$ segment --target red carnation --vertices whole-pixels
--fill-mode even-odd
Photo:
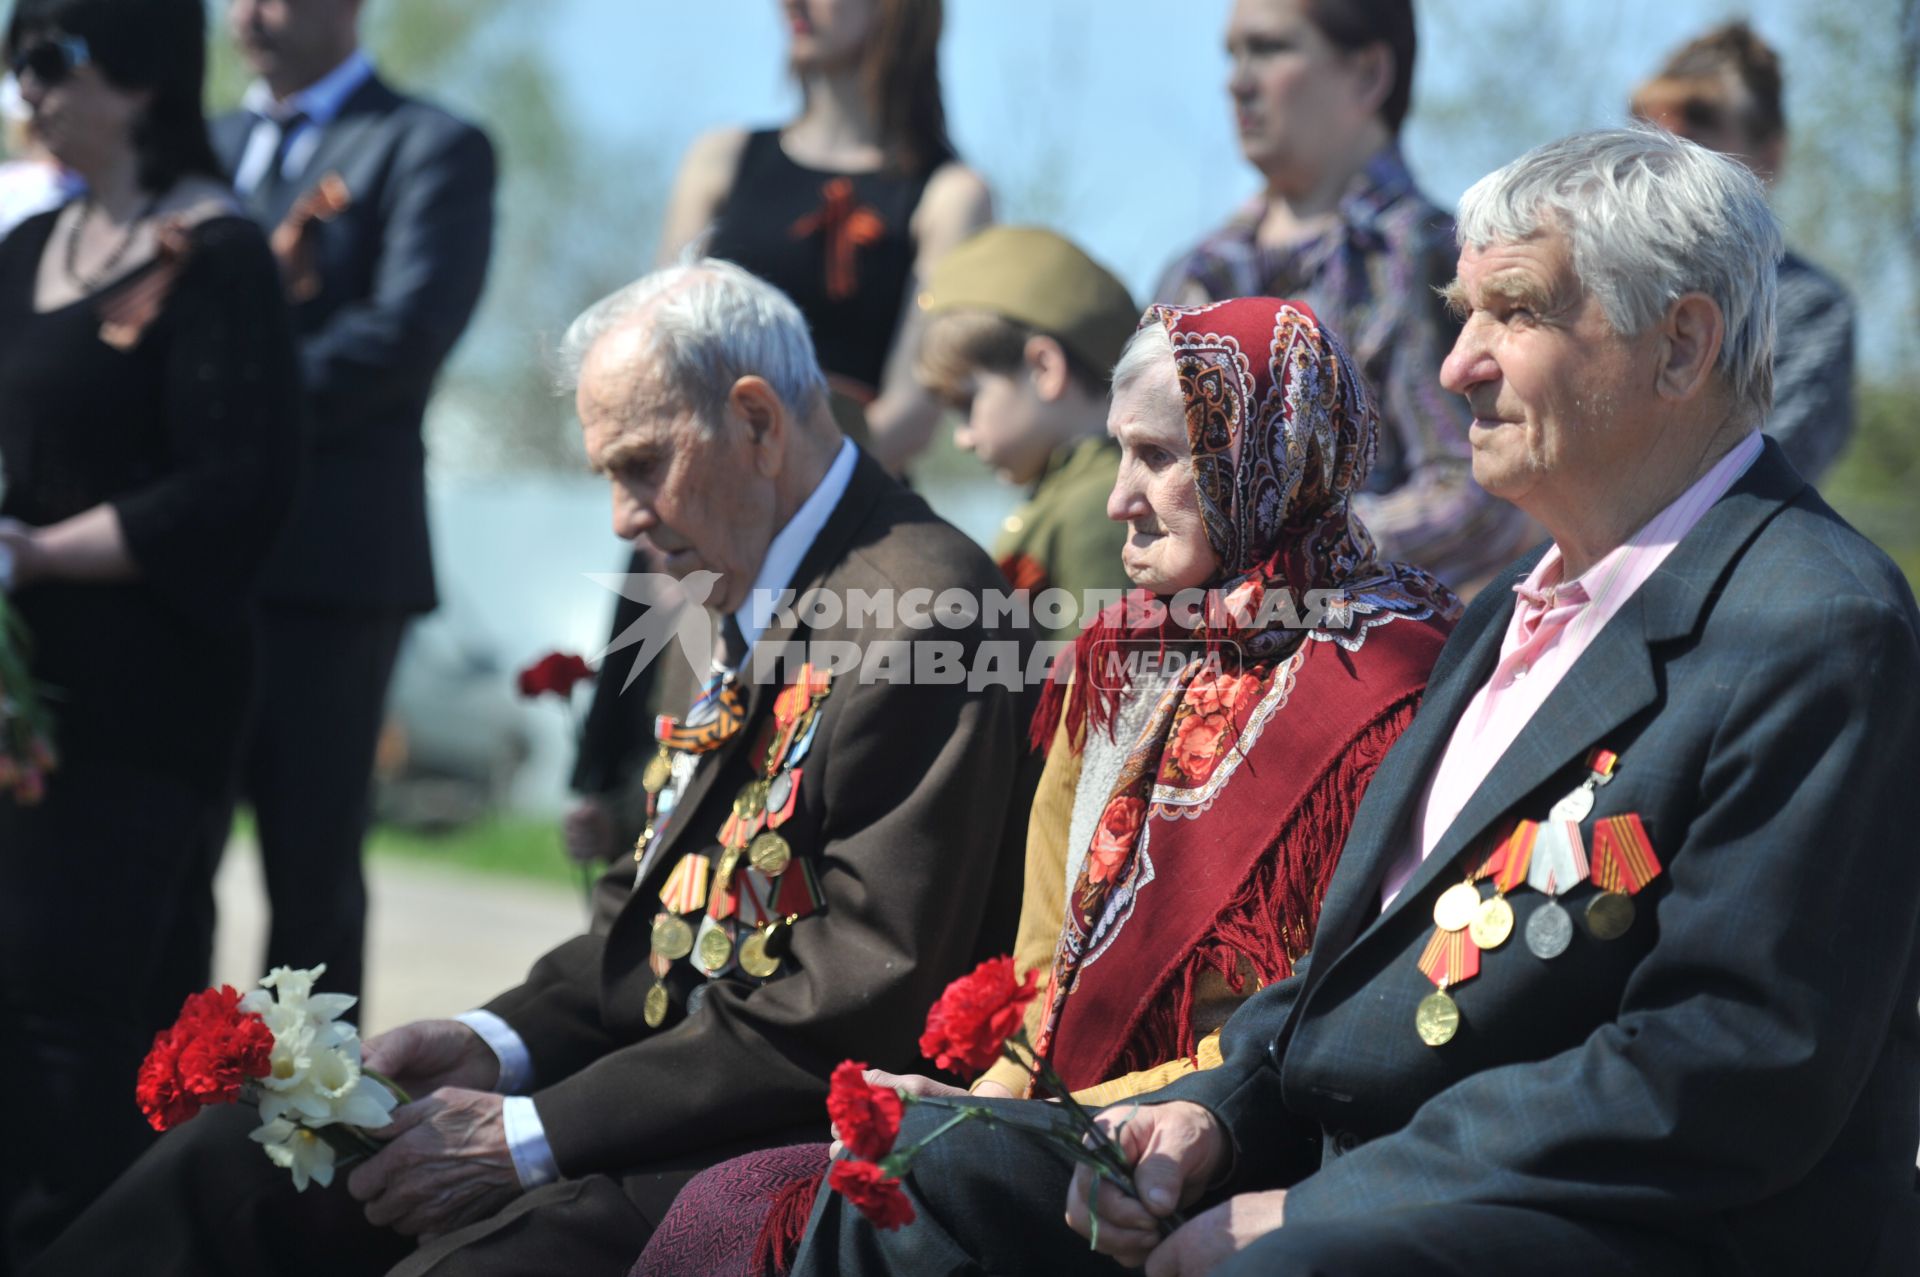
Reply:
[[[1022,1027],[1023,1008],[1037,996],[1037,972],[1028,972],[1024,985],[1015,979],[1012,957],[1004,956],[987,960],[969,974],[951,983],[931,1010],[918,1044],[923,1054],[941,1068],[975,1075],[995,1063],[1006,1040]]]
[[[137,1077],[136,1097],[139,1108],[156,1131],[166,1131],[195,1116],[201,1107],[184,1089],[178,1071],[179,1048],[172,1029],[157,1033],[152,1048],[140,1067]]]
[[[520,671],[518,677],[518,691],[524,697],[533,698],[543,694],[551,694],[563,699],[570,698],[576,684],[594,678],[594,670],[578,653],[549,652]]]
[[[828,1179],[829,1187],[846,1196],[874,1226],[884,1231],[897,1229],[913,1222],[916,1217],[912,1205],[902,1190],[899,1181],[889,1176],[877,1165],[871,1162],[851,1160],[833,1162]]]
[[[154,1129],[164,1131],[195,1116],[201,1107],[235,1100],[245,1082],[268,1075],[275,1037],[258,1014],[239,1011],[240,994],[229,985],[189,995],[174,1026],[158,1034],[137,1075],[136,1100]]]
[[[828,1114],[841,1141],[859,1158],[877,1161],[890,1153],[900,1128],[903,1102],[892,1088],[870,1085],[864,1080],[865,1062],[843,1061],[833,1072],[827,1104]]]

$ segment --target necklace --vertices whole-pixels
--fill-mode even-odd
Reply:
[[[131,248],[141,226],[157,209],[159,199],[156,195],[148,201],[130,222],[118,245],[92,272],[84,275],[78,270],[78,251],[80,239],[94,207],[92,198],[84,199],[79,215],[73,220],[65,245],[64,268],[70,280],[86,292],[92,292],[109,279]]]

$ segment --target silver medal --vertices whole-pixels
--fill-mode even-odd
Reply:
[[[770,781],[767,797],[767,810],[771,813],[778,813],[784,811],[792,792],[793,779],[791,771],[782,771]]]
[[[1529,951],[1544,960],[1550,960],[1565,952],[1569,946],[1573,935],[1572,921],[1565,909],[1557,901],[1549,900],[1532,913],[1525,926],[1525,940]]]
[[[1577,822],[1583,821],[1592,811],[1594,804],[1594,792],[1591,786],[1583,785],[1557,801],[1550,812],[1550,819]]]

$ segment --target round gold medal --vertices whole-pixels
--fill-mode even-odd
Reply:
[[[663,1024],[669,1010],[670,1002],[668,991],[663,983],[655,983],[647,993],[644,1006],[644,1021],[649,1028],[658,1028]]]
[[[1596,939],[1607,941],[1619,938],[1629,930],[1635,918],[1636,910],[1632,900],[1627,894],[1616,892],[1604,892],[1592,898],[1586,910],[1588,928]]]
[[[1416,1029],[1424,1044],[1434,1047],[1441,1046],[1450,1041],[1457,1032],[1461,1018],[1457,1004],[1445,991],[1437,991],[1422,999],[1416,1010]]]
[[[1514,928],[1515,917],[1511,906],[1502,895],[1495,895],[1481,903],[1468,929],[1469,935],[1476,946],[1484,951],[1497,949],[1509,939]]]
[[[786,869],[792,858],[791,849],[786,839],[780,834],[768,831],[755,838],[748,851],[748,856],[753,868],[768,877],[777,877]]]
[[[734,814],[744,821],[750,821],[764,812],[768,786],[765,780],[753,780],[744,785],[735,798],[733,805]]]
[[[643,772],[642,781],[644,790],[650,794],[656,794],[663,790],[672,778],[672,768],[671,757],[667,749],[661,749],[647,764]]]
[[[729,885],[745,853],[745,848],[738,846],[730,846],[725,849],[716,866],[714,873],[713,885],[716,890],[723,889]]]
[[[724,929],[712,928],[700,935],[697,944],[700,966],[707,974],[716,974],[725,968],[732,954],[732,941]]]
[[[692,952],[694,941],[694,931],[686,921],[672,914],[663,914],[656,919],[651,932],[651,946],[654,953],[670,961],[682,959]]]
[[[740,944],[739,962],[742,969],[755,978],[766,979],[775,974],[780,966],[780,959],[767,952],[767,932],[757,931]]]
[[[1462,930],[1470,925],[1480,908],[1481,901],[1477,888],[1471,883],[1462,882],[1448,888],[1436,901],[1433,912],[1434,921],[1441,930],[1452,932]]]

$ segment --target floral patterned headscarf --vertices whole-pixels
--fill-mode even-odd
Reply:
[[[1351,507],[1374,458],[1377,415],[1342,345],[1303,302],[1249,297],[1196,307],[1153,306],[1141,325],[1163,324],[1171,342],[1200,513],[1220,566],[1199,626],[1188,629],[1141,590],[1109,609],[1076,641],[1063,721],[1076,749],[1096,726],[1109,732],[1129,674],[1100,665],[1104,644],[1147,640],[1222,659],[1188,661],[1159,691],[1147,723],[1128,751],[1068,900],[1039,1043],[1073,1087],[1110,1076],[1109,1069],[1191,1052],[1189,1007],[1201,972],[1283,979],[1311,939],[1321,896],[1353,813],[1340,803],[1291,844],[1284,832],[1312,786],[1361,740],[1388,707],[1411,704],[1459,603],[1423,570],[1379,561],[1371,538]],[[1265,608],[1281,588],[1299,605],[1312,590],[1336,592],[1324,615],[1303,629],[1298,608]],[[1051,740],[1062,721],[1060,683],[1049,683],[1034,721],[1035,744]],[[1152,890],[1155,862],[1181,880],[1179,891]]]
[[[1070,669],[1094,669],[1103,645],[1145,638],[1218,650],[1229,641],[1235,658],[1256,666],[1284,657],[1309,635],[1341,642],[1396,613],[1421,614],[1458,607],[1445,587],[1422,569],[1379,562],[1373,540],[1351,504],[1362,490],[1376,453],[1377,415],[1370,396],[1342,344],[1304,302],[1257,296],[1192,307],[1154,305],[1145,312],[1140,326],[1162,325],[1171,342],[1200,512],[1220,569],[1208,588],[1232,605],[1233,619],[1212,629],[1175,630],[1138,590],[1083,632],[1070,659]],[[1095,727],[1108,728],[1125,687],[1076,678],[1069,689],[1058,679],[1044,690],[1032,731],[1034,747],[1045,749],[1060,722],[1063,698],[1071,738],[1078,741],[1089,718]],[[1267,595],[1281,588],[1300,606],[1310,590],[1339,592],[1317,631],[1286,628],[1281,622],[1251,625]]]

